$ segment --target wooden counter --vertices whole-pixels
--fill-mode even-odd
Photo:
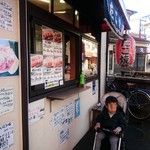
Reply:
[[[64,100],[72,96],[74,96],[74,95],[89,89],[92,87],[88,86],[85,86],[87,87],[77,87],[66,90],[60,92],[54,93],[52,93],[48,96],[47,97],[48,99],[53,100]]]

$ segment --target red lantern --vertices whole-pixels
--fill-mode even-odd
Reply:
[[[124,40],[119,39],[117,40],[116,45],[116,62],[121,66],[129,66],[133,64],[135,59],[135,42],[134,38],[133,38],[130,36],[126,34],[124,34],[123,39]]]

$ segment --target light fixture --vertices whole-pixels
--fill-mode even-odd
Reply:
[[[65,1],[64,0],[60,0],[60,3],[65,3]]]
[[[75,11],[75,15],[78,15],[78,11],[76,9]]]
[[[66,13],[66,11],[55,11],[54,13],[62,14]]]
[[[50,3],[50,0],[40,0],[43,2]]]

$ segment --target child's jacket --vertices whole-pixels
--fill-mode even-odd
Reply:
[[[115,114],[111,117],[110,117],[108,113],[108,110],[105,106],[103,110],[97,117],[97,123],[100,123],[101,128],[105,128],[111,130],[113,130],[117,128],[117,127],[121,127],[123,130],[126,125],[126,122],[124,113],[122,112],[118,109],[117,110]]]

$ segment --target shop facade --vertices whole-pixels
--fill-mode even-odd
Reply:
[[[114,4],[111,0],[110,2],[114,8],[119,3],[119,9],[116,10],[119,15],[120,12],[121,21],[120,19],[121,28],[113,23],[113,18],[105,17],[104,8],[108,9],[113,17],[113,8],[111,11],[109,5],[109,1],[104,2],[106,3],[105,8],[103,2],[98,1],[92,3],[89,1],[84,1],[79,6],[79,2],[75,3],[70,0],[62,1],[52,0],[48,3],[40,1],[24,0],[3,0],[0,2],[2,15],[0,30],[0,45],[2,54],[1,59],[1,70],[0,74],[1,92],[1,110],[0,115],[1,135],[3,143],[0,149],[31,150],[47,150],[51,148],[54,150],[68,150],[72,149],[89,129],[91,127],[92,117],[91,109],[97,104],[101,97],[105,92],[104,88],[106,72],[106,65],[107,33],[111,28],[117,34],[120,39],[123,34],[124,30],[129,29],[129,25],[122,6],[117,0]],[[107,25],[110,21],[113,25],[114,29]],[[81,84],[81,75],[85,74],[83,82]],[[85,2],[88,4],[85,10]]]

